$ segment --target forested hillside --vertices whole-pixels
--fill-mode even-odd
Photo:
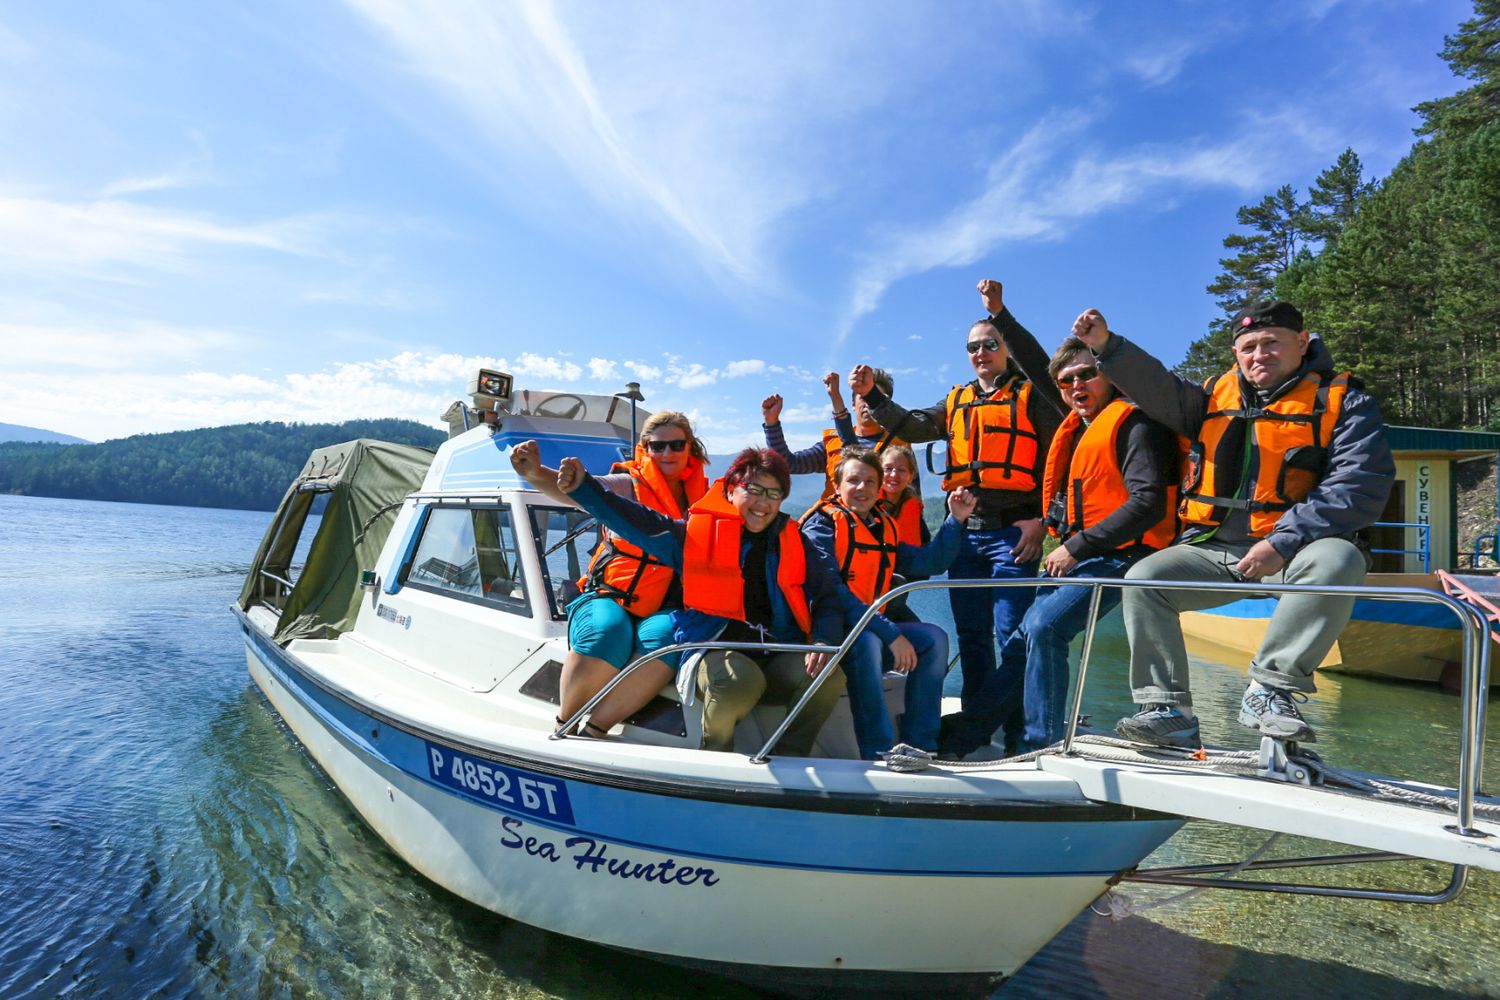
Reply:
[[[262,510],[272,510],[313,449],[361,437],[435,448],[446,438],[446,433],[409,420],[383,419],[317,424],[264,422],[168,433],[141,435],[89,445],[11,442],[0,444],[0,492],[53,497]]]
[[[1220,261],[1224,270],[1209,288],[1226,312],[1190,350],[1177,371],[1198,380],[1229,367],[1228,318],[1250,301],[1264,297],[1284,298],[1302,309],[1309,329],[1324,337],[1338,366],[1351,368],[1377,396],[1388,421],[1448,428],[1500,429],[1500,0],[1476,0],[1476,15],[1448,38],[1442,54],[1457,75],[1475,82],[1457,94],[1417,106],[1423,121],[1413,148],[1382,181],[1367,181],[1357,153],[1349,149],[1312,184],[1305,202],[1290,185],[1239,211],[1237,220],[1244,230],[1225,238],[1224,247],[1237,253]]]

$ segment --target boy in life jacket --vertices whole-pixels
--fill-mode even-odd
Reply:
[[[635,657],[670,644],[672,611],[680,606],[681,588],[676,572],[626,540],[606,532],[580,585],[584,593],[567,606],[569,650],[562,665],[559,696],[560,722],[568,719]],[[667,516],[680,518],[707,490],[707,453],[685,414],[663,410],[652,415],[641,428],[633,460],[614,464],[611,474],[598,480],[604,488],[637,501]],[[583,729],[589,735],[602,738],[613,726],[646,704],[672,677],[673,665],[655,659],[633,672],[595,707]],[[572,505],[572,501],[556,488],[557,471],[541,465],[536,441],[518,443],[510,455],[513,468],[535,489],[554,500]]]
[[[1354,585],[1365,579],[1366,559],[1351,538],[1381,516],[1396,471],[1376,402],[1348,372],[1337,373],[1325,346],[1305,329],[1300,311],[1285,302],[1249,306],[1232,323],[1234,366],[1201,386],[1176,376],[1134,344],[1111,332],[1098,310],[1088,310],[1075,322],[1074,333],[1091,348],[1102,371],[1147,413],[1190,442],[1181,488],[1179,542],[1136,563],[1127,578],[1149,580],[1265,581],[1291,584]],[[1239,595],[1205,591],[1129,589],[1124,593],[1123,612],[1130,644],[1131,686],[1142,711],[1116,727],[1127,738],[1158,745],[1195,746],[1199,741],[1179,612],[1228,604]],[[1277,739],[1311,741],[1316,736],[1295,705],[1314,689],[1313,672],[1349,620],[1354,599],[1322,595],[1281,596],[1250,667],[1251,681],[1241,701],[1238,722]]]
[[[1043,533],[1041,491],[1045,456],[1061,417],[1011,361],[1014,353],[1030,351],[1039,356],[1026,367],[1045,370],[1048,355],[1003,306],[999,313],[974,324],[966,333],[967,355],[976,377],[930,407],[908,410],[891,400],[868,365],[858,365],[850,374],[850,388],[868,404],[879,425],[908,442],[947,441],[948,451],[942,489],[948,493],[965,486],[977,495],[977,508],[965,523],[964,543],[949,570],[949,579],[1016,579],[1036,577]],[[1034,598],[1033,587],[950,589],[949,595],[959,646],[960,672],[945,683],[945,694],[960,693],[965,712],[977,711],[979,691],[996,669],[996,639],[1005,640],[1018,626]]]
[[[1042,494],[1048,499],[1047,528],[1062,541],[1045,559],[1041,572],[1048,577],[1120,578],[1136,561],[1170,544],[1176,535],[1175,481],[1178,466],[1176,437],[1119,394],[1113,384],[1100,373],[1086,344],[1071,335],[1058,347],[1045,370],[1026,372],[1036,391],[1066,415],[1048,450]],[[1062,740],[1069,692],[1069,643],[1087,626],[1091,592],[1083,587],[1043,587],[1015,632],[1003,643],[999,668],[979,693],[979,715],[962,717],[949,724],[942,751],[960,757],[988,743],[996,728],[1021,706],[1024,729],[1018,738],[1007,732],[1006,744],[1021,752],[1037,750]],[[987,279],[978,288],[992,314],[1003,309],[1001,284]],[[1106,588],[1100,592],[1099,615],[1104,616],[1120,603],[1120,589]]]
[[[682,608],[672,614],[672,643],[712,641],[836,645],[846,636],[844,586],[801,533],[797,522],[780,511],[791,482],[783,459],[771,450],[745,449],[680,520],[601,487],[575,457],[562,461],[556,487],[616,534],[640,547],[646,554],[682,573]],[[704,652],[695,682],[703,696],[704,749],[731,751],[735,726],[760,702],[793,706],[824,671],[829,653],[772,653],[768,651],[712,650]],[[842,670],[825,675],[812,699],[783,735],[777,752],[805,757],[846,685]]]
[[[802,522],[802,531],[848,589],[846,623],[850,625],[891,588],[896,574],[930,576],[945,570],[958,550],[963,520],[973,511],[974,497],[963,488],[950,495],[951,516],[947,518],[930,545],[923,547],[900,542],[896,521],[879,505],[881,470],[877,457],[865,451],[849,451],[835,468],[836,495],[823,501]],[[876,614],[844,662],[856,739],[862,758],[872,761],[895,744],[895,732],[886,707],[882,677],[888,668],[907,675],[900,731],[901,742],[929,751],[937,751],[942,691],[948,656],[948,640],[943,628],[914,619],[900,623]]]
[[[834,495],[835,487],[833,473],[846,446],[855,446],[879,454],[890,444],[901,443],[900,439],[882,429],[866,406],[856,398],[853,417],[844,404],[837,373],[829,372],[823,379],[833,413],[834,428],[825,429],[819,442],[808,448],[793,452],[788,447],[779,421],[784,399],[777,393],[762,400],[763,430],[767,447],[781,455],[793,475],[821,473],[826,477],[818,502]],[[876,375],[888,394],[893,390],[893,379],[882,369],[876,369]]]

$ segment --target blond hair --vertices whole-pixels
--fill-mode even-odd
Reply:
[[[686,414],[678,411],[657,411],[648,418],[641,428],[639,442],[644,447],[651,432],[664,426],[673,426],[679,428],[686,434],[689,445],[689,453],[707,465],[708,455],[705,448],[693,431],[690,420]]]

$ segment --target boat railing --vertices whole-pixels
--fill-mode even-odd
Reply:
[[[1411,555],[1420,556],[1422,561],[1422,573],[1431,573],[1431,524],[1419,522],[1377,522],[1372,525],[1373,528],[1387,528],[1400,530],[1404,533],[1407,529],[1415,529],[1417,533],[1417,547],[1412,549],[1380,548],[1373,548],[1369,551],[1375,554],[1387,554],[1404,556]]]
[[[1444,606],[1456,616],[1463,638],[1458,780],[1454,823],[1444,828],[1460,837],[1487,837],[1474,825],[1475,803],[1481,778],[1491,651],[1484,619],[1477,609],[1444,593],[1413,587],[1299,585],[1252,582],[1228,583],[1198,581],[1138,580],[1107,578],[1039,577],[1035,578],[959,580],[940,579],[909,582],[890,591],[863,613],[840,645],[708,642],[684,643],[661,648],[635,659],[552,733],[554,739],[564,738],[626,675],[651,660],[675,653],[715,649],[763,650],[773,652],[817,652],[830,654],[826,663],[751,761],[765,764],[778,741],[847,654],[881,608],[898,597],[922,590],[1057,586],[1090,588],[1090,609],[1070,700],[1065,733],[1057,753],[1077,757],[1077,729],[1104,588],[1219,592],[1244,598],[1301,594],[1383,601],[1415,601]]]

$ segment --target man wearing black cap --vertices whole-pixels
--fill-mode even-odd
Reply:
[[[1285,302],[1272,302],[1247,308],[1233,322],[1234,368],[1201,386],[1171,374],[1161,363],[1110,330],[1097,310],[1088,310],[1076,320],[1073,332],[1091,348],[1103,372],[1150,416],[1185,438],[1192,446],[1184,461],[1178,542],[1134,564],[1126,578],[1349,586],[1363,581],[1367,563],[1351,537],[1381,515],[1396,473],[1377,404],[1347,372],[1336,375],[1327,348],[1304,329],[1301,312]],[[1238,597],[1225,592],[1127,589],[1122,608],[1131,650],[1131,685],[1142,711],[1119,722],[1118,731],[1129,739],[1165,746],[1199,746],[1179,613],[1223,605]],[[1277,739],[1313,741],[1315,736],[1295,705],[1314,689],[1312,674],[1349,620],[1353,599],[1321,595],[1290,595],[1280,598],[1250,668],[1251,682],[1240,705],[1239,722]]]

